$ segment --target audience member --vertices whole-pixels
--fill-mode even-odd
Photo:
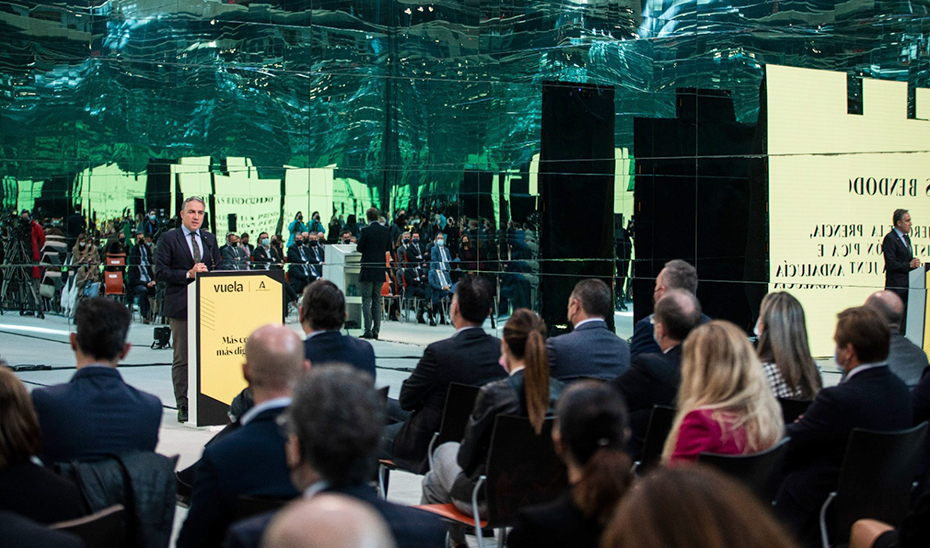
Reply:
[[[250,260],[255,248],[254,246],[250,244],[250,238],[249,233],[243,232],[240,237],[240,246],[245,253],[246,257]]]
[[[413,473],[425,473],[428,467],[427,450],[434,433],[439,430],[445,401],[450,382],[479,386],[508,376],[499,363],[501,356],[501,343],[499,339],[486,333],[481,327],[491,311],[493,300],[491,284],[480,276],[468,275],[460,280],[450,308],[452,323],[456,330],[452,337],[429,344],[410,377],[403,382],[398,403],[401,409],[411,414],[405,420],[402,413],[393,418],[403,420],[402,424],[389,426],[386,435],[388,442],[393,439],[393,461]]]
[[[477,270],[478,264],[478,254],[476,248],[473,247],[470,237],[467,233],[463,233],[461,237],[461,242],[458,257],[460,261],[459,266],[464,272],[473,272]]]
[[[900,430],[911,426],[913,417],[910,397],[906,387],[901,380],[891,373],[886,363],[889,347],[890,331],[884,319],[870,307],[848,308],[839,314],[834,338],[836,343],[835,358],[846,375],[839,385],[821,390],[803,416],[786,429],[790,438],[786,464],[787,475],[776,501],[776,510],[785,523],[793,527],[804,546],[820,545],[818,519],[819,510],[830,491],[835,489],[850,433],[855,428],[882,431]]]
[[[930,545],[930,491],[926,491],[917,500],[912,509],[896,529],[887,523],[872,519],[860,519],[852,525],[849,548],[922,548]]]
[[[386,523],[370,505],[346,496],[335,494],[323,494],[309,500],[296,502],[285,509],[271,524],[262,544],[262,548],[395,548],[395,544]]]
[[[632,460],[625,450],[625,443],[629,435],[626,410],[621,397],[614,390],[602,383],[590,380],[582,380],[568,387],[559,398],[556,409],[557,420],[552,435],[556,451],[566,465],[571,488],[554,502],[521,510],[506,542],[509,548],[535,547],[540,548],[598,548],[602,529],[608,522],[620,500],[629,489],[633,479]]]
[[[287,431],[286,453],[293,483],[302,491],[304,498],[313,500],[325,494],[343,495],[373,507],[387,523],[398,546],[410,548],[425,548],[442,545],[444,528],[435,516],[426,512],[394,504],[379,498],[369,483],[374,471],[381,433],[384,423],[384,407],[370,376],[345,365],[334,364],[323,368],[316,368],[300,382],[295,394],[294,402],[282,421]],[[236,524],[230,530],[226,545],[233,547],[254,547],[272,517],[269,513]]]
[[[93,239],[85,234],[80,234],[72,251],[71,265],[76,271],[73,282],[77,290],[77,301],[82,301],[82,297],[93,298],[99,294],[100,278],[100,255]]]
[[[41,259],[41,253],[42,249],[45,244],[46,236],[42,226],[35,220],[27,209],[23,209],[20,216],[21,226],[29,226],[28,237],[24,237],[21,241],[26,244],[25,253],[32,262],[37,264]],[[41,270],[39,266],[33,266],[31,269],[31,277],[36,288],[41,275]]]
[[[154,262],[152,251],[152,234],[145,235],[141,232],[137,232],[135,238],[135,244],[130,251],[128,259],[128,270],[130,305],[138,300],[140,313],[145,324],[151,323],[151,307],[148,299],[155,297],[157,283],[155,277],[153,266]]]
[[[440,319],[439,323],[444,325],[446,323],[445,316],[442,310],[441,304],[443,300],[451,298],[455,291],[449,271],[441,268],[431,268],[428,273],[428,277],[431,293],[432,306],[439,314]],[[438,263],[433,263],[433,266],[438,266]]]
[[[220,270],[234,271],[245,270],[249,270],[249,263],[250,255],[240,246],[239,237],[236,233],[228,233],[226,240],[226,244],[220,248],[220,252],[222,260]]]
[[[294,234],[294,242],[287,250],[288,273],[289,283],[296,294],[302,294],[303,290],[310,282],[311,274],[308,265],[308,260],[304,248],[304,239],[303,234]]]
[[[763,299],[755,330],[758,337],[758,348],[757,353],[761,361],[767,383],[776,397],[805,400],[812,400],[822,387],[821,375],[809,350],[804,309],[795,297],[786,292],[768,293]]]
[[[688,263],[679,259],[666,262],[656,279],[653,295],[654,303],[658,303],[668,290],[677,289],[696,295],[698,281],[696,269]],[[659,347],[653,337],[653,328],[651,322],[652,314],[635,323],[631,346],[631,358],[647,353],[656,353],[660,351]],[[710,319],[703,316],[702,321],[706,323]]]
[[[305,289],[299,315],[299,320],[306,336],[304,341],[305,357],[315,366],[335,362],[346,363],[376,378],[375,356],[371,344],[340,332],[347,316],[345,298],[341,290],[329,280],[316,280]]]
[[[660,352],[637,355],[632,361],[630,369],[609,383],[623,396],[630,414],[631,436],[628,446],[630,453],[635,457],[640,456],[652,409],[657,405],[670,406],[674,404],[681,380],[681,344],[701,322],[701,306],[694,294],[680,290],[670,290],[663,299],[656,303],[653,321],[653,336],[658,343]]]
[[[630,367],[630,352],[628,343],[609,330],[605,320],[613,314],[612,296],[609,287],[600,279],[588,279],[578,282],[569,297],[567,318],[574,328],[572,332],[549,339],[547,347],[550,368],[553,377],[565,382],[585,377],[612,379],[624,373]]]
[[[275,421],[290,404],[294,385],[309,367],[300,339],[292,330],[280,325],[266,325],[252,333],[245,345],[245,360],[242,370],[256,404],[239,420],[241,427],[207,445],[196,469],[190,508],[177,541],[178,548],[219,546],[234,515],[237,496],[248,495],[285,499],[299,495],[291,481],[284,450],[285,437]]]
[[[372,207],[367,210],[366,214],[369,224],[363,229],[358,237],[357,251],[361,254],[361,271],[359,275],[358,289],[361,293],[364,328],[363,339],[377,339],[380,331],[382,313],[381,308],[381,291],[385,278],[386,265],[391,249],[390,229],[378,223],[379,212],[377,208]]]
[[[78,518],[86,513],[86,508],[76,485],[46,468],[35,463],[31,459],[40,453],[41,436],[38,418],[32,404],[30,396],[24,385],[15,374],[0,360],[0,511],[14,512],[37,522],[46,524]]]
[[[903,319],[904,305],[899,296],[893,291],[886,290],[873,293],[867,300],[865,305],[877,311],[885,320],[891,332],[889,351],[887,362],[890,371],[899,377],[908,388],[913,388],[917,385],[924,370],[930,365],[926,353],[918,346],[905,337],[901,332],[901,326]]]
[[[445,236],[443,232],[439,231],[435,234],[435,240],[429,250],[431,265],[431,270],[442,270],[448,273],[452,259],[450,251],[445,245]]]
[[[81,302],[75,313],[76,333],[70,334],[70,344],[75,354],[77,371],[68,383],[34,389],[32,397],[42,430],[42,458],[46,463],[90,459],[128,451],[155,451],[162,415],[161,401],[155,396],[136,389],[125,383],[117,369],[118,363],[125,358],[132,345],[126,341],[131,316],[125,306],[111,299],[98,297]]]
[[[404,251],[404,261],[407,263],[414,263],[419,264],[423,262],[424,256],[424,248],[421,244],[420,239],[420,234],[415,231],[411,233],[411,238],[409,244],[406,245]]]
[[[696,460],[699,454],[703,452],[735,455],[756,453],[774,446],[783,436],[784,424],[780,406],[766,384],[761,365],[744,333],[733,324],[725,321],[714,321],[695,328],[683,344],[681,383],[678,398],[678,410],[663,451],[663,458],[671,464]]]
[[[0,537],[4,548],[85,548],[85,544],[80,538],[71,533],[49,529],[46,525],[35,522],[18,514],[0,510]]]
[[[505,368],[509,374],[508,378],[485,385],[480,390],[461,443],[448,441],[436,448],[433,460],[434,467],[423,479],[423,504],[452,503],[461,511],[470,512],[472,508],[472,492],[476,481],[484,473],[495,419],[499,415],[516,415],[528,417],[536,433],[540,433],[547,413],[557,399],[562,388],[562,382],[550,378],[545,348],[546,325],[536,313],[527,309],[517,309],[504,325],[501,351]],[[449,531],[453,541],[461,544],[465,540],[459,527]]]
[[[796,548],[796,544],[772,514],[746,487],[724,474],[702,466],[659,468],[637,484],[621,502],[617,512],[604,533],[603,548]]]
[[[403,269],[404,283],[404,299],[419,299],[417,315],[417,322],[420,324],[425,324],[424,313],[429,314],[429,326],[436,326],[432,303],[432,289],[429,283],[427,266],[425,263],[421,266],[415,263],[409,263],[407,267]]]

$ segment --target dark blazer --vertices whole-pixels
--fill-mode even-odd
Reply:
[[[177,541],[177,548],[219,547],[234,516],[237,497],[243,495],[284,499],[298,497],[299,493],[292,483],[285,456],[285,436],[275,421],[285,408],[276,408],[263,411],[243,426],[206,447],[196,470],[190,508]]]
[[[634,327],[634,333],[631,340],[630,349],[631,358],[636,358],[639,354],[654,353],[659,353],[661,351],[653,336],[652,313],[650,315],[636,323]],[[711,318],[702,313],[702,324],[710,322]]]
[[[0,536],[3,548],[82,548],[86,546],[80,538],[73,534],[65,532],[50,530],[44,525],[39,524],[19,515],[4,511],[0,511]]]
[[[583,377],[591,377],[609,380],[621,375],[630,367],[630,351],[629,344],[607,329],[606,321],[599,320],[585,323],[569,333],[551,338],[547,341],[549,364],[552,377],[564,381],[568,381]]]
[[[889,353],[887,361],[889,369],[896,375],[910,388],[916,387],[923,372],[930,364],[924,351],[894,329],[891,336]]]
[[[910,262],[913,258],[912,251],[900,239],[893,228],[884,238],[882,244],[882,251],[885,263],[885,289],[893,290],[900,295],[903,290],[906,299],[908,284],[908,276],[911,269]],[[904,239],[910,244],[910,239],[908,235],[904,235]]]
[[[630,416],[631,438],[627,446],[629,452],[635,458],[641,453],[646,431],[653,407],[657,405],[673,406],[675,402],[681,381],[681,345],[671,348],[668,353],[651,353],[639,355],[633,359],[630,369],[609,383],[618,390],[626,402]]]
[[[427,466],[427,451],[432,435],[439,430],[449,384],[453,382],[476,386],[507,377],[507,373],[499,363],[501,352],[501,340],[486,333],[480,328],[469,328],[448,339],[438,341],[428,346],[410,377],[403,382],[398,402],[404,410],[413,412],[398,432],[394,440],[393,455],[394,461],[406,469],[418,473],[425,473]]]
[[[146,284],[141,279],[141,260],[144,247],[144,251],[148,265],[146,269],[150,280],[156,280],[153,266],[154,264],[154,258],[152,255],[152,247],[143,245],[134,245],[130,251],[128,257],[127,267],[129,283],[129,287]]]
[[[377,222],[372,222],[361,230],[358,238],[357,251],[361,253],[361,269],[359,281],[383,284],[385,276],[385,253],[391,250],[390,228],[382,226]]]
[[[917,425],[924,421],[930,420],[930,366],[924,370],[917,385],[912,391],[912,401],[914,417],[913,425]]]
[[[599,524],[596,518],[586,519],[572,498],[571,491],[567,491],[551,503],[529,507],[519,511],[513,527],[507,538],[507,547],[512,548],[598,548],[603,527]]]
[[[272,247],[266,249],[262,246],[258,246],[252,254],[251,261],[254,269],[282,269],[282,259],[276,249]]]
[[[32,390],[32,399],[38,416],[42,433],[42,459],[47,463],[74,460],[85,460],[127,451],[154,451],[158,441],[158,435],[163,411],[160,398],[126,384],[116,369],[104,366],[88,366],[77,370],[70,382]]]
[[[374,378],[376,377],[375,357],[373,349],[370,343],[344,334],[338,331],[326,331],[315,334],[304,341],[305,355],[312,365],[316,366],[330,362],[339,362],[346,363],[361,371],[368,373]]]
[[[183,320],[187,320],[187,286],[194,279],[187,279],[187,273],[195,264],[188,245],[182,227],[163,233],[158,242],[156,257],[156,280],[166,283],[165,298],[163,306],[163,313],[165,317]],[[222,262],[215,235],[201,228],[199,232],[203,245],[201,262],[210,270],[216,270]]]
[[[0,469],[0,510],[14,512],[39,523],[47,524],[74,519],[86,515],[88,511],[76,484],[48,469],[27,460],[27,461]]]
[[[292,284],[298,280],[305,283],[309,283],[309,268],[307,265],[306,255],[301,255],[301,249],[303,246],[295,244],[287,250],[287,260],[289,264],[288,275]]]

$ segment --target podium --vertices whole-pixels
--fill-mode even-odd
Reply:
[[[322,272],[322,278],[332,282],[345,294],[347,318],[345,325],[345,330],[354,329],[359,330],[363,328],[362,317],[361,295],[358,289],[358,284],[361,267],[361,253],[356,251],[356,244],[337,244],[325,246],[325,259]]]
[[[249,335],[259,327],[272,323],[282,324],[285,275],[281,270],[262,271],[229,271],[198,274],[194,282],[188,286],[188,365],[189,422],[196,427],[227,424],[230,403],[247,385],[242,373],[245,345]]]
[[[905,322],[905,337],[926,352],[930,346],[930,325],[927,321],[927,298],[926,289],[928,285],[928,278],[927,265],[923,265],[910,271],[909,275],[907,308]]]

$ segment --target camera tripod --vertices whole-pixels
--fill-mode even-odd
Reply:
[[[0,285],[0,315],[3,314],[4,305],[11,305],[10,308],[14,309],[18,308],[21,315],[35,313],[39,319],[44,318],[44,309],[42,301],[39,296],[31,275],[31,258],[27,255],[23,241],[12,229],[3,240],[4,258],[2,265],[3,277],[2,287]]]

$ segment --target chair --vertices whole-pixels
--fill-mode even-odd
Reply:
[[[120,298],[120,299],[125,298],[125,292],[123,276],[122,272],[116,272],[104,271],[105,281],[105,296],[114,296]]]
[[[238,521],[252,517],[264,513],[277,511],[293,499],[286,499],[244,495],[239,495],[236,501],[234,513],[235,513],[234,521]]]
[[[848,542],[851,527],[856,520],[866,518],[874,519],[898,526],[909,510],[912,487],[924,450],[924,443],[928,426],[926,422],[909,429],[893,432],[883,432],[854,429],[849,439],[840,472],[837,489],[828,496],[820,511],[820,523],[821,537],[824,548],[830,548],[827,510],[832,509],[829,528],[834,534],[833,541],[837,544]]]
[[[806,412],[807,408],[811,405],[812,401],[808,400],[799,400],[784,398],[777,398],[782,410],[785,425],[793,423],[797,419]]]
[[[744,455],[729,455],[706,453],[699,453],[698,462],[709,465],[739,480],[751,490],[761,501],[770,504],[774,501],[779,485],[778,478],[787,454],[789,438],[785,437],[773,447],[759,453]]]
[[[119,548],[126,545],[126,513],[123,504],[117,504],[84,517],[49,525],[50,529],[72,533],[82,539],[88,548]]]
[[[652,411],[645,434],[641,456],[637,468],[639,475],[647,472],[659,463],[666,439],[670,433],[676,411],[674,407],[655,405]]]
[[[472,492],[472,510],[470,516],[461,512],[452,504],[421,505],[416,507],[436,514],[448,522],[474,527],[479,548],[484,547],[483,528],[501,529],[512,524],[519,510],[529,506],[550,502],[559,496],[567,486],[567,475],[563,465],[555,454],[551,436],[554,418],[547,418],[539,436],[535,433],[527,418],[503,415],[496,418],[492,434],[485,475],[480,476]],[[479,501],[482,497],[487,504],[487,520],[480,520]],[[498,531],[498,538],[503,540],[503,531]]]

